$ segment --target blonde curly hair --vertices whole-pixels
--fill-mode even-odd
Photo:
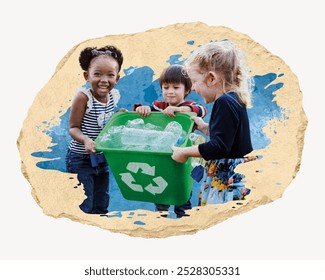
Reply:
[[[243,52],[233,43],[227,40],[221,41],[214,41],[201,46],[191,53],[184,63],[185,69],[195,63],[199,66],[203,74],[207,74],[210,70],[222,76],[223,86],[224,90],[228,89],[236,92],[243,103],[249,108],[253,104],[251,104],[253,84],[253,79],[249,76]]]

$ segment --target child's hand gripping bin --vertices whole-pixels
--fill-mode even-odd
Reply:
[[[188,135],[192,132],[194,124],[190,117],[197,115],[194,113],[176,113],[175,119],[168,117],[159,112],[152,112],[148,117],[143,118],[134,112],[116,112],[106,125],[96,140],[96,149],[103,152],[124,198],[130,200],[142,201],[170,205],[182,205],[188,201],[192,189],[193,181],[191,174],[192,167],[190,158],[184,163],[177,163],[171,158],[172,152],[170,147],[166,150],[152,149],[146,150],[145,143],[140,151],[139,147],[131,146],[125,148],[120,146],[116,148],[115,142],[121,140],[115,135],[111,135],[114,139],[113,143],[108,145],[102,140],[107,138],[108,131],[117,131],[130,121],[142,119],[144,126],[154,126],[162,130],[170,123],[175,121],[181,125],[184,133],[182,144],[175,142],[178,145],[184,147],[192,145]]]

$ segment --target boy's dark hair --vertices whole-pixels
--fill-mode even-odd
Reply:
[[[185,97],[186,96],[187,96],[191,90],[192,84],[190,79],[187,75],[185,69],[182,65],[174,64],[176,65],[171,65],[163,70],[163,71],[160,76],[160,86],[161,88],[164,83],[170,84],[168,83],[180,83],[184,84],[186,93]]]
[[[91,60],[96,57],[100,55],[108,55],[113,57],[117,62],[119,67],[120,72],[123,61],[123,56],[120,50],[114,46],[106,46],[101,48],[93,47],[88,47],[81,51],[79,58],[79,62],[81,67],[84,71],[88,71],[90,64]]]

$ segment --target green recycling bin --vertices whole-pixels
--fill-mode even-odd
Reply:
[[[136,112],[119,112],[114,114],[95,140],[96,150],[103,152],[122,194],[125,199],[171,205],[182,205],[188,201],[192,189],[193,181],[191,175],[192,167],[190,158],[184,163],[177,163],[171,158],[172,150],[140,150],[130,150],[119,148],[106,147],[100,140],[112,126],[124,126],[127,121],[141,118],[145,124],[152,124],[163,129],[172,121],[178,122],[186,133],[185,140],[178,146],[182,147],[191,146],[189,135],[192,131],[195,122],[190,117],[197,115],[194,113],[176,113],[174,118],[167,117],[160,112],[153,112],[147,117],[143,118]]]

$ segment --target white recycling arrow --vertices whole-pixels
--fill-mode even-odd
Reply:
[[[143,174],[150,175],[150,176],[154,176],[155,174],[155,166],[150,166],[150,165],[146,163],[136,162],[129,162],[127,166],[127,170],[128,170],[134,173],[137,173],[139,169],[141,169]]]
[[[160,194],[164,191],[168,184],[160,175],[159,177],[157,177],[153,178],[153,181],[158,185],[156,186],[155,186],[150,183],[147,187],[146,185],[145,190],[153,194],[153,195]]]
[[[137,192],[143,192],[143,190],[142,186],[138,184],[134,184],[133,181],[135,181],[132,175],[133,174],[127,173],[121,173],[120,176],[121,176],[121,180],[129,187],[133,190]]]

